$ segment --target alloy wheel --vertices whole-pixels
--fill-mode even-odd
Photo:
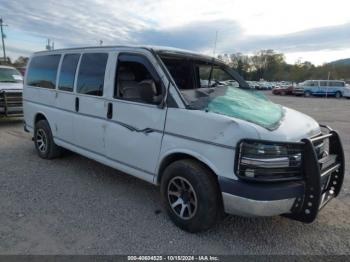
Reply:
[[[36,133],[36,139],[35,139],[38,150],[42,153],[45,153],[47,149],[47,136],[44,130],[42,129],[38,129]]]
[[[168,199],[170,206],[176,215],[182,219],[187,220],[192,218],[196,214],[198,203],[197,197],[196,193],[191,184],[188,180],[180,176],[176,176],[169,181],[168,188]]]

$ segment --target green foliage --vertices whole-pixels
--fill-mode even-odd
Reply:
[[[286,63],[284,53],[279,53],[269,49],[270,50],[262,50],[250,56],[245,55],[241,53],[230,54],[226,54],[218,56],[221,59],[234,69],[247,80],[259,81],[261,79],[269,81],[279,81],[283,80],[287,81],[300,82],[309,79],[327,79],[329,74],[331,79],[337,79],[350,80],[350,64],[333,64],[333,63],[316,66],[307,61],[303,62],[299,61],[292,65]]]

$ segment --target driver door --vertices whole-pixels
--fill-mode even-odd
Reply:
[[[163,132],[166,114],[166,108],[159,106],[163,93],[163,88],[157,72],[148,58],[144,54],[128,53],[122,53],[118,55],[116,70],[114,92],[112,101],[109,106],[111,113],[109,116],[110,120],[106,129],[106,149],[108,157],[122,165],[140,172],[147,177],[142,177],[147,180],[153,179],[157,164],[163,136]]]

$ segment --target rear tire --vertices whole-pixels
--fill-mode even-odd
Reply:
[[[214,225],[223,213],[221,196],[215,175],[202,164],[194,160],[189,159],[185,159],[171,163],[164,171],[161,182],[161,199],[163,206],[173,223],[183,230],[193,233],[207,230]]]
[[[335,93],[335,97],[337,98],[341,98],[342,97],[342,93],[338,91]]]
[[[52,159],[57,157],[61,155],[62,152],[62,148],[56,145],[54,142],[52,134],[51,129],[47,120],[40,120],[35,124],[34,135],[34,141],[35,147],[39,156],[44,159]]]

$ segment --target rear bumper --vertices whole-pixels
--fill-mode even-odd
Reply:
[[[219,185],[221,189],[225,212],[231,214],[247,216],[264,216],[285,215],[292,219],[308,223],[314,221],[318,213],[328,202],[339,194],[342,186],[345,171],[344,154],[338,133],[326,126],[321,127],[328,129],[328,133],[309,139],[303,139],[303,156],[302,179],[297,181],[281,182],[272,182],[266,183],[245,181],[241,179],[235,180],[222,177],[219,177]],[[323,154],[318,153],[316,144],[326,140],[329,145],[327,150]]]
[[[291,92],[295,95],[303,95],[304,94],[304,90],[294,90]]]

